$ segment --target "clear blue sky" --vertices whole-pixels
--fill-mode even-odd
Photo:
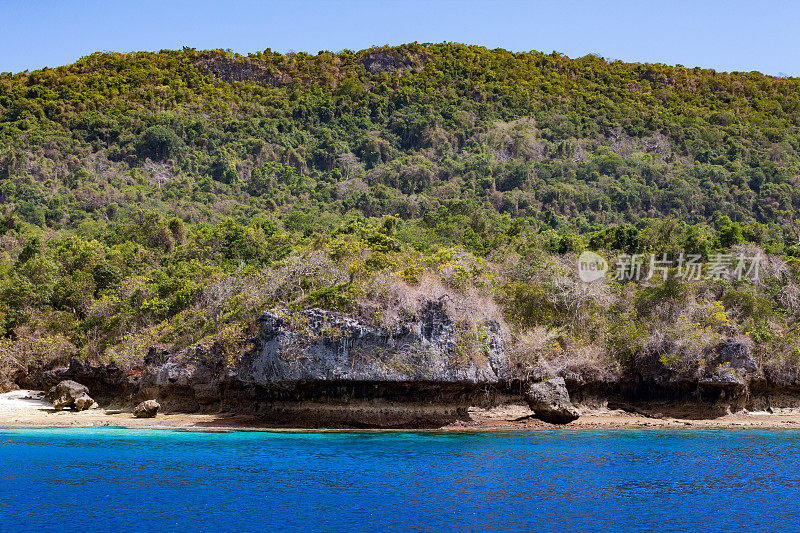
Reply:
[[[615,59],[708,67],[728,71],[759,71],[770,74],[800,75],[800,2],[782,1],[699,0],[607,1],[570,0],[552,1],[486,1],[356,0],[238,1],[234,0],[150,1],[0,0],[0,71],[17,71],[66,64],[97,50],[120,51],[174,49],[185,45],[200,49],[227,48],[243,53],[271,48],[280,52],[361,49],[372,45],[451,41],[517,50],[559,51],[573,58],[592,53]]]

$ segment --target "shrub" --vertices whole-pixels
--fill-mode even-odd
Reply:
[[[173,130],[159,125],[149,127],[143,132],[137,144],[137,151],[140,157],[145,158],[149,157],[154,160],[162,161],[177,156],[180,152],[183,146],[183,142]]]

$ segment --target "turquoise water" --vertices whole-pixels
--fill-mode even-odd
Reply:
[[[800,432],[635,431],[561,431],[526,433],[199,433],[113,429],[42,429],[38,430],[0,430],[0,531],[450,531],[642,531],[797,530],[800,526]]]

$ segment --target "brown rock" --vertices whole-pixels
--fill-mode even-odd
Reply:
[[[59,383],[48,391],[48,399],[56,410],[61,410],[67,408],[71,408],[78,411],[90,408],[95,404],[94,400],[89,396],[87,387],[71,380],[64,380]]]
[[[547,422],[559,424],[565,424],[576,420],[580,415],[571,403],[564,379],[560,377],[531,385],[526,395],[530,407],[535,417]]]
[[[155,418],[157,414],[160,407],[160,404],[154,400],[148,400],[143,402],[136,406],[133,412],[134,416],[138,418]]]
[[[79,411],[98,408],[98,404],[87,394],[82,394],[74,399],[74,410]]]

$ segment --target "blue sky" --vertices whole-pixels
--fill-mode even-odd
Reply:
[[[18,1],[0,0],[0,71],[17,71],[66,64],[97,50],[122,51],[172,49],[188,46],[199,48],[225,48],[244,53],[269,48],[282,52],[356,49],[385,44],[452,41],[517,50],[559,51],[575,58],[592,52],[607,58],[706,67],[727,71],[759,71],[770,74],[800,75],[800,1],[634,1],[506,1],[331,0],[265,1],[128,1]]]

